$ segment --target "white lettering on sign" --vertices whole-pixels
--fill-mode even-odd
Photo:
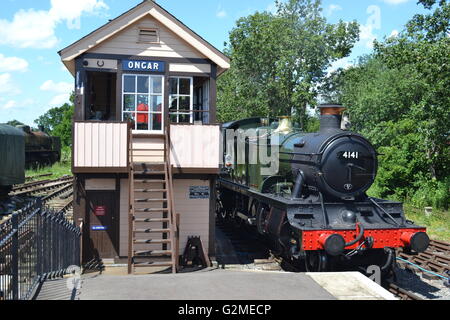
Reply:
[[[358,159],[359,157],[359,152],[352,152],[348,151],[343,154],[343,157],[347,159]]]
[[[149,71],[156,72],[164,72],[165,66],[164,62],[146,61],[145,61],[123,60],[123,69],[126,70]]]

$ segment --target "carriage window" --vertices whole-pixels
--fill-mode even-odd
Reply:
[[[161,76],[133,75],[123,75],[123,106],[122,117],[123,121],[131,121],[134,126],[134,130],[149,131],[162,131],[163,125],[162,120],[163,122],[163,77]]]
[[[170,116],[170,121],[173,123],[193,123],[194,119],[193,114],[193,78],[189,77],[171,77],[170,80],[169,112]]]

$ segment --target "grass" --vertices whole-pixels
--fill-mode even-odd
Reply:
[[[53,166],[49,167],[45,167],[39,168],[35,170],[31,169],[26,171],[25,173],[26,177],[31,177],[40,175],[45,174],[49,174],[51,173],[52,175],[47,177],[37,178],[42,180],[45,179],[56,179],[61,177],[65,175],[72,175],[71,168],[71,164],[66,162],[58,162],[53,165]]]
[[[53,174],[47,177],[38,178],[39,180],[56,179],[61,177],[65,175],[72,175],[71,168],[71,149],[68,147],[64,147],[61,151],[61,161],[56,163],[50,167],[43,167],[35,169],[26,170],[25,175],[26,177],[30,177],[37,176],[45,174]]]
[[[404,208],[407,219],[414,221],[418,225],[423,226],[427,228],[427,233],[431,239],[445,241],[450,243],[450,211],[446,210],[442,210],[434,209],[430,217],[427,217],[424,212],[424,209],[416,208],[409,204],[405,203]]]

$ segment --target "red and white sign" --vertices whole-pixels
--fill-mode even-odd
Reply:
[[[94,211],[95,216],[105,216],[106,214],[106,206],[95,206]]]

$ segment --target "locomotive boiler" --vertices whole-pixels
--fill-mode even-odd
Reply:
[[[362,269],[376,264],[386,273],[390,273],[395,262],[395,249],[401,247],[417,252],[424,252],[430,243],[425,228],[418,226],[405,218],[402,203],[369,197],[366,193],[375,180],[378,165],[377,152],[369,141],[361,135],[341,128],[343,107],[338,105],[321,105],[320,132],[304,133],[292,127],[289,119],[250,118],[223,124],[223,167],[218,182],[217,215],[223,219],[233,219],[255,226],[258,232],[270,240],[276,253],[305,266],[307,271],[343,270],[356,267]]]
[[[36,131],[32,131],[29,126],[22,125],[16,127],[20,129],[24,132],[25,146],[25,150],[26,166],[29,168],[37,168],[38,166],[42,166],[51,165],[60,160],[61,156],[61,141],[59,137],[50,136],[46,133],[41,130]]]

